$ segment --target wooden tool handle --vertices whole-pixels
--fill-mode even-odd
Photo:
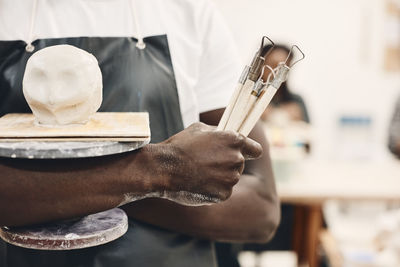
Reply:
[[[233,110],[225,128],[225,130],[229,130],[238,131],[240,126],[245,118],[246,114],[242,112],[246,107],[249,101],[254,84],[254,82],[250,80],[247,80],[241,91],[236,104]]]
[[[248,135],[254,127],[271,101],[273,97],[276,93],[278,89],[271,85],[266,88],[264,92],[261,96],[260,96],[254,107],[251,111],[249,115],[248,115],[239,132],[245,136],[249,136]]]
[[[247,119],[249,115],[252,111],[253,110],[258,99],[258,97],[254,95],[251,95],[246,107],[243,111],[241,120],[240,121],[241,123],[238,128],[237,131],[240,132],[240,130],[243,126]]]
[[[243,85],[242,83],[239,83],[236,88],[233,94],[227,107],[226,108],[220,121],[217,130],[221,131],[225,129],[226,125],[237,102],[239,96],[242,89]]]

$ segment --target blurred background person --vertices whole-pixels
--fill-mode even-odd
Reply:
[[[275,129],[280,127],[280,131],[284,134],[291,125],[301,122],[306,123],[310,123],[309,115],[303,98],[299,95],[292,92],[287,84],[291,82],[288,80],[282,84],[282,85],[263,114],[262,119],[267,125],[267,132],[271,129],[267,124],[272,124]],[[281,204],[281,222],[273,239],[267,244],[262,245],[254,244],[245,245],[246,250],[264,251],[267,250],[276,250],[283,251],[292,250],[292,243],[295,206],[288,204]],[[279,65],[279,63],[287,61],[286,65],[290,66],[293,62],[293,55],[290,51],[289,47],[283,44],[275,44],[274,48],[266,58],[265,64],[274,69]],[[275,134],[269,134],[272,147],[275,144],[281,145],[281,141],[274,140]],[[265,70],[263,80],[267,81],[271,72],[267,67]],[[283,142],[287,147],[289,142]],[[267,50],[272,46],[268,46],[264,49]],[[274,173],[279,175],[279,171]],[[279,137],[278,139],[283,139]]]
[[[400,96],[398,100],[395,107],[395,111],[392,118],[389,130],[389,147],[390,151],[398,157],[400,157]]]
[[[262,116],[262,120],[267,121],[274,121],[274,117],[278,116],[280,119],[284,119],[287,121],[303,121],[309,124],[310,120],[306,106],[302,97],[294,93],[290,90],[288,86],[288,82],[287,81],[283,83],[270,104]],[[293,58],[293,53],[289,57],[290,50],[287,46],[280,44],[275,44],[275,46],[271,53],[267,56],[266,61],[266,65],[269,65],[273,70],[277,67],[279,63],[284,62],[288,59],[289,66]],[[266,81],[271,72],[266,67],[263,79]],[[272,46],[267,46],[265,50],[269,50]]]

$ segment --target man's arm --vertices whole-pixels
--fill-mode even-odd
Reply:
[[[0,225],[15,226],[25,225],[77,217],[109,209],[128,202],[136,197],[143,197],[148,193],[179,192],[183,191],[203,195],[210,199],[225,200],[231,195],[232,188],[238,181],[244,166],[242,158],[246,156],[255,157],[260,156],[262,150],[258,143],[233,133],[218,132],[203,124],[195,124],[160,144],[149,145],[142,149],[135,152],[112,156],[87,159],[49,160],[24,160],[0,158]],[[209,159],[210,154],[214,155],[213,161]]]
[[[246,162],[245,174],[241,178],[239,182],[234,188],[231,198],[224,202],[210,206],[192,207],[183,206],[166,200],[154,199],[148,199],[135,202],[123,207],[131,217],[164,228],[201,238],[220,241],[243,242],[266,242],[271,238],[279,222],[280,216],[279,201],[276,192],[269,154],[269,149],[262,128],[258,124],[249,137],[257,141],[262,145],[264,152],[262,157],[256,160]],[[222,110],[202,114],[201,121],[213,125],[217,124],[222,114]]]
[[[142,150],[137,152],[122,155],[88,159],[52,160],[25,160],[0,158],[0,225],[15,226],[31,224],[54,220],[71,218],[101,211],[116,207],[122,203],[126,194],[133,192],[140,194],[153,191],[160,190],[164,182],[162,177],[149,181],[144,169],[137,167],[144,163],[146,151]],[[132,177],[132,173],[137,174],[137,179]]]

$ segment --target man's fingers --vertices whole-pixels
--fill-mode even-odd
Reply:
[[[244,137],[242,146],[241,151],[246,160],[250,160],[260,158],[263,152],[262,146],[257,142],[249,138]]]
[[[246,137],[243,135],[236,132],[230,131],[220,132],[220,137],[222,138],[229,143],[231,147],[236,148],[240,148],[240,150],[246,160],[256,159],[262,156],[263,150],[261,145],[255,141],[251,139]]]
[[[205,131],[215,131],[216,129],[216,127],[214,126],[208,125],[201,122],[196,122],[198,123],[194,123],[188,127],[194,129],[192,130]]]

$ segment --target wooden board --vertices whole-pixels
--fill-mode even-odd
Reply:
[[[41,125],[36,122],[33,114],[8,114],[0,118],[0,141],[4,142],[27,141],[91,141],[95,140],[102,141],[118,141],[125,142],[147,140],[150,138],[150,134],[149,117],[148,113],[95,113],[92,117],[86,124],[80,124],[51,127]]]

